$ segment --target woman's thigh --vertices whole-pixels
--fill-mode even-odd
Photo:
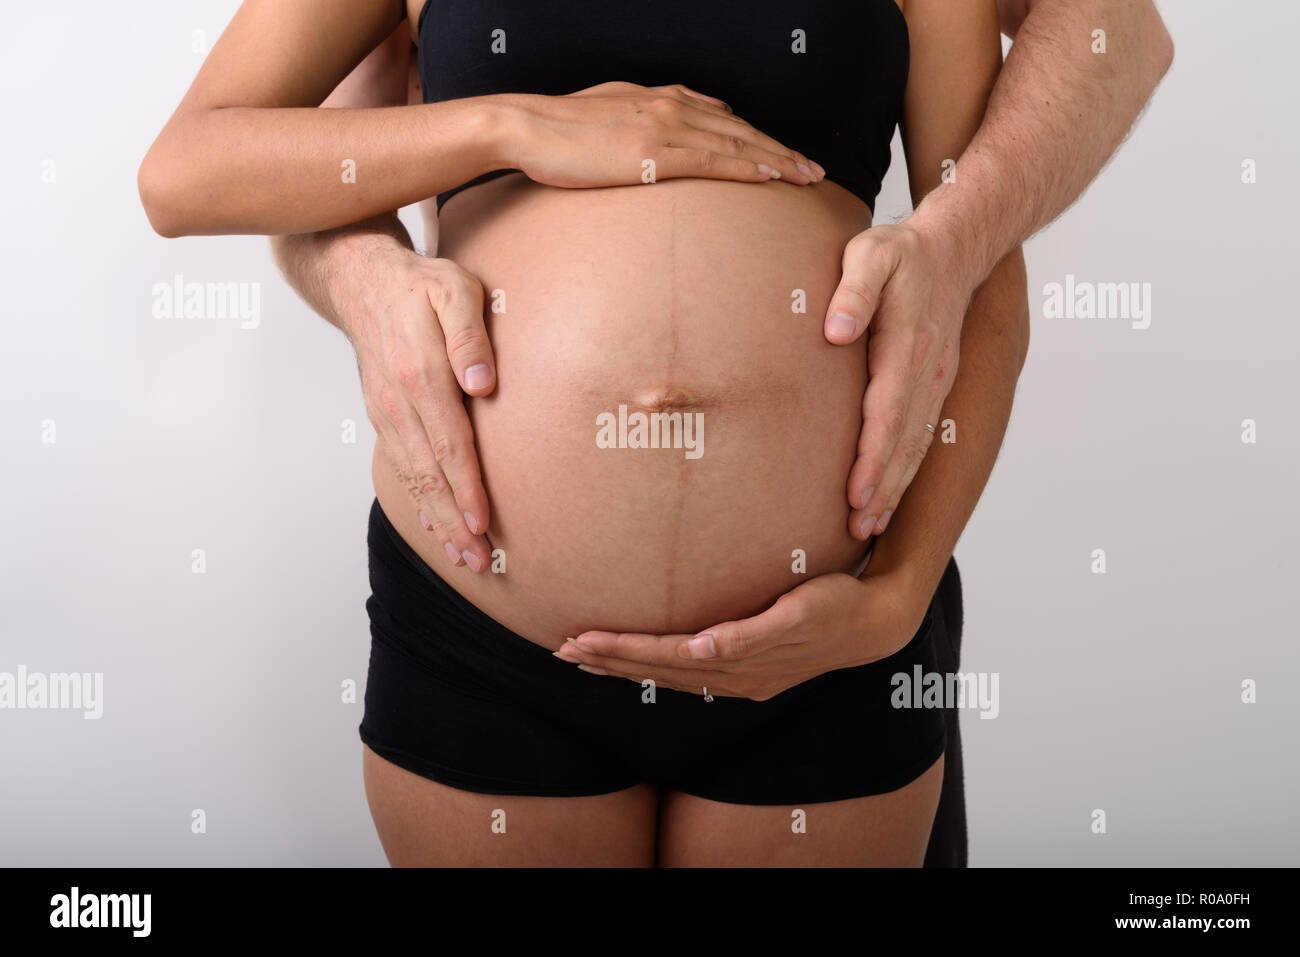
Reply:
[[[380,840],[391,866],[654,866],[657,793],[646,784],[599,796],[561,798],[481,794],[448,787],[398,767],[363,745],[363,769],[366,795]]]
[[[678,792],[664,795],[661,803],[658,843],[659,866],[757,867],[762,866],[921,866],[940,794],[944,762],[941,756],[926,772],[908,784],[892,792],[862,798],[800,806],[759,806],[722,803]]]

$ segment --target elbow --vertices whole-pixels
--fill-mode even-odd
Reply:
[[[174,190],[168,181],[169,176],[152,152],[142,162],[137,175],[137,186],[141,203],[150,224],[157,234],[166,238],[176,238],[184,234],[180,224],[180,219],[174,207]]]
[[[142,206],[151,226],[157,234],[165,238],[174,238],[195,234],[194,224],[185,201],[187,190],[182,177],[176,174],[177,162],[159,143],[155,143],[140,165],[137,176],[137,187]]]

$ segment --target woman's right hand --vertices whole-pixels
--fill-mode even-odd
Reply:
[[[495,388],[494,361],[483,318],[482,282],[455,263],[403,250],[398,274],[372,289],[364,320],[349,323],[348,336],[356,351],[368,415],[427,531],[437,535],[451,562],[479,573],[489,566],[491,547],[484,536],[489,520],[488,500],[481,477],[464,395],[485,396]]]
[[[515,133],[512,165],[540,184],[570,188],[630,185],[662,179],[689,177],[757,182],[781,179],[801,186],[820,181],[826,174],[821,167],[758,130],[730,112],[725,103],[680,85],[648,87],[626,82],[608,82],[562,96],[510,94],[504,98],[522,120]],[[653,180],[646,177],[646,160],[653,161]]]

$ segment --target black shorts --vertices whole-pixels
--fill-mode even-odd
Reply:
[[[640,683],[586,673],[499,624],[453,590],[403,540],[375,501],[371,510],[368,535],[371,596],[367,602],[372,638],[361,740],[380,756],[414,773],[458,789],[502,795],[581,796],[615,792],[643,782],[721,802],[754,805],[792,805],[848,799],[892,791],[917,778],[944,753],[946,733],[942,709],[891,707],[894,674],[937,671],[934,632],[944,617],[936,612],[937,592],[921,626],[905,648],[884,660],[822,674],[764,702],[656,688],[652,704]]]

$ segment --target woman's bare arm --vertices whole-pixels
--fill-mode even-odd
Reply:
[[[182,101],[141,164],[139,179],[141,196],[153,227],[163,235],[314,232],[383,214],[451,188],[492,169],[506,167],[495,116],[480,97],[412,107],[318,110],[329,93],[406,18],[401,0],[245,0],[214,47]]]
[[[245,0],[140,167],[138,189],[151,223],[161,235],[313,232],[353,223],[426,199],[496,169],[519,169],[538,182],[565,188],[639,184],[645,159],[655,162],[656,178],[699,177],[765,183],[775,178],[805,186],[821,178],[807,159],[755,129],[713,97],[677,84],[652,88],[614,81],[561,96],[506,93],[391,108],[316,110],[338,83],[396,28],[406,14],[400,0]]]

